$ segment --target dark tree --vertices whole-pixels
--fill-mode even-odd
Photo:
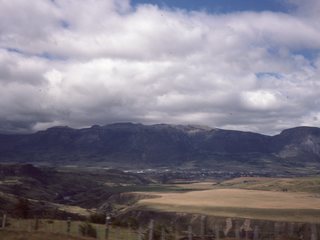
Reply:
[[[24,218],[28,218],[30,214],[30,203],[28,199],[20,198],[17,203],[14,210],[16,215],[19,217]]]

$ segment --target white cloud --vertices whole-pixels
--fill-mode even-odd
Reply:
[[[4,126],[12,125],[11,129],[39,129],[59,123],[78,127],[120,121],[137,121],[147,123],[156,123],[160,122],[205,124],[215,127],[273,132],[282,128],[307,123],[317,126],[318,122],[306,120],[306,116],[313,117],[318,105],[320,57],[317,53],[320,49],[320,28],[313,23],[317,16],[305,17],[300,3],[298,10],[289,14],[266,12],[259,13],[251,12],[216,14],[163,9],[150,5],[141,5],[134,9],[127,0],[119,1],[89,0],[85,1],[67,0],[44,1],[36,0],[31,4],[22,0],[0,1],[0,76],[2,100],[0,114],[0,122]],[[315,53],[311,59],[304,56],[306,52]]]
[[[280,102],[277,98],[274,93],[267,91],[261,90],[257,90],[259,91],[243,92],[242,95],[242,99],[244,104],[248,109],[259,110],[264,110],[262,111],[269,110],[276,110],[280,108],[281,107],[281,103]]]

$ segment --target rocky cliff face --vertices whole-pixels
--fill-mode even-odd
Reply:
[[[310,160],[319,160],[320,154],[320,129],[311,127],[298,127],[296,128],[288,129],[283,131],[278,135],[274,137],[271,143],[271,151],[275,153],[282,158],[297,158],[301,157],[301,160],[308,161],[307,157]]]
[[[195,163],[199,166],[210,166],[211,163],[248,162],[253,165],[261,163],[261,161],[276,162],[282,161],[296,163],[316,162],[320,164],[320,128],[300,127],[286,130],[275,136],[268,136],[250,132],[233,131],[197,126],[169,125],[163,124],[146,126],[141,124],[123,123],[101,126],[95,126],[83,129],[74,129],[67,127],[56,127],[28,135],[0,135],[0,161],[35,162],[51,162],[55,163],[76,162],[94,163],[103,162],[114,164],[133,166],[177,166],[189,163]]]

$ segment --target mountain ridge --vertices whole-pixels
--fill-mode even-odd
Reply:
[[[181,166],[191,163],[195,166],[200,167],[213,168],[222,163],[229,164],[231,168],[239,164],[262,167],[273,165],[300,166],[304,164],[315,165],[318,170],[320,163],[320,128],[304,126],[286,129],[274,136],[265,135],[258,133],[233,130],[229,130],[193,125],[177,125],[163,124],[147,125],[132,123],[116,123],[102,126],[96,125],[86,128],[76,129],[65,126],[58,126],[30,134],[0,134],[0,162],[45,162],[61,164],[69,162],[96,163],[103,163],[124,166]]]

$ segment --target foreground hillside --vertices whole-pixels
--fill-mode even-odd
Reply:
[[[0,231],[0,239],[11,240],[58,240],[88,240],[93,238],[77,237],[60,234],[55,233],[35,232],[14,231],[12,231],[12,230],[10,231]]]
[[[141,168],[159,166],[202,167],[238,171],[242,169],[268,171],[273,173],[277,171],[290,171],[294,169],[307,173],[319,171],[320,167],[320,128],[300,127],[286,130],[275,136],[268,136],[255,133],[215,129],[204,127],[160,124],[147,126],[142,124],[120,123],[103,126],[95,126],[83,129],[74,129],[67,127],[56,127],[32,134],[22,135],[0,135],[0,161],[21,162],[38,162],[56,164],[74,163],[79,164],[92,164],[108,165],[135,168]]]
[[[127,189],[142,188],[151,181],[135,174],[129,173],[125,173],[121,171],[112,169],[101,170],[69,169],[61,169],[42,167],[43,168],[36,167],[30,164],[0,165],[0,211],[2,210],[18,216],[27,217],[36,215],[57,218],[61,218],[66,217],[66,213],[85,216],[91,213],[86,209],[97,208],[104,204],[108,198],[114,194],[127,191]],[[21,208],[26,209],[23,213]]]

